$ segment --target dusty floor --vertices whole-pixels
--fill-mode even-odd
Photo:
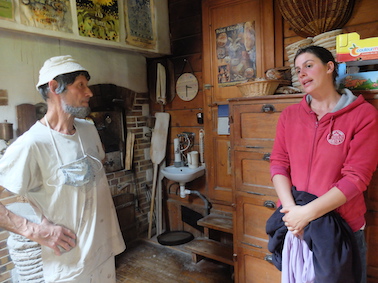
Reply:
[[[184,245],[173,247],[164,246],[152,241],[140,240],[131,246],[121,255],[117,259],[117,283],[125,282],[140,283],[217,283],[232,283],[232,268],[228,265],[205,259],[195,264],[191,261],[191,254],[181,251],[185,249]]]

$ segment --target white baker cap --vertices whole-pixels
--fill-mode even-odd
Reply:
[[[57,76],[62,74],[71,73],[77,71],[88,71],[83,67],[77,62],[77,61],[73,59],[71,55],[65,55],[53,57],[45,61],[44,65],[42,67],[39,72],[39,80],[36,86],[37,90],[39,86],[43,85],[54,79]]]

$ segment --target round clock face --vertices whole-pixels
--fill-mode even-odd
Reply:
[[[178,95],[182,100],[187,101],[194,99],[198,92],[198,81],[196,77],[191,73],[183,73],[178,79],[176,83],[176,91]]]

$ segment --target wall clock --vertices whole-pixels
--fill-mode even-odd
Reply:
[[[188,101],[193,100],[196,96],[198,92],[198,81],[196,77],[191,73],[183,73],[178,79],[176,83],[176,91],[179,97],[184,101]]]

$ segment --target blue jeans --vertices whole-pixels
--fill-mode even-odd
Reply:
[[[360,283],[366,283],[367,281],[367,270],[366,253],[367,249],[366,244],[364,233],[364,230],[360,230],[355,232],[354,233],[357,243],[360,253],[361,262],[362,272],[362,277]]]

